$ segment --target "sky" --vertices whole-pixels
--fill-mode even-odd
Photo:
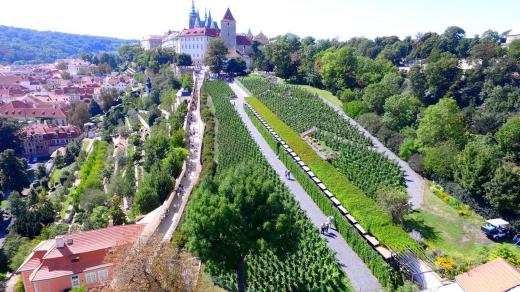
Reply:
[[[372,38],[377,36],[394,35],[401,37],[414,36],[419,32],[431,31],[441,33],[449,26],[456,25],[464,28],[468,36],[480,34],[489,28],[501,32],[511,29],[520,30],[520,0],[194,0],[203,16],[205,8],[210,9],[214,19],[220,20],[229,6],[237,22],[237,31],[246,33],[249,28],[256,35],[260,30],[270,37],[290,32],[302,37],[311,35],[316,38],[336,38],[343,40],[361,36]],[[161,34],[169,30],[180,30],[187,27],[189,14],[191,7],[191,0],[81,0],[2,0],[0,7],[0,25],[83,34],[115,37],[129,39],[141,39],[144,35]]]

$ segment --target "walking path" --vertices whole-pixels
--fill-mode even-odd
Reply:
[[[364,136],[371,140],[374,146],[374,150],[385,155],[389,159],[396,162],[404,173],[406,182],[407,190],[413,209],[419,209],[423,203],[423,193],[426,186],[425,180],[411,168],[407,162],[401,159],[384,145],[375,137],[365,129],[356,121],[345,114],[343,110],[326,99],[320,96],[320,97],[325,103],[331,107],[354,127],[364,134]]]
[[[200,78],[197,78],[196,89],[193,96],[196,100],[196,107],[188,113],[188,120],[186,127],[189,134],[189,145],[190,155],[187,160],[186,165],[186,169],[172,194],[173,198],[169,199],[169,203],[162,216],[164,216],[155,233],[163,237],[163,241],[169,241],[178,225],[180,219],[184,210],[193,187],[197,183],[202,167],[200,161],[202,142],[204,131],[204,125],[201,118],[200,107],[200,91],[203,81],[203,73],[201,73]],[[182,191],[177,194],[178,186],[182,186]]]
[[[327,217],[313,201],[297,181],[289,180],[284,176],[287,169],[267,143],[249,118],[244,108],[245,98],[248,95],[234,82],[231,87],[237,97],[235,101],[235,107],[254,140],[255,140],[266,159],[273,168],[277,172],[281,179],[299,203],[301,207],[317,229],[325,222]],[[357,291],[381,291],[382,288],[378,281],[373,275],[370,270],[346,242],[342,236],[334,229],[325,238],[329,246],[336,254],[336,258],[342,268],[348,276],[352,284],[353,288]]]

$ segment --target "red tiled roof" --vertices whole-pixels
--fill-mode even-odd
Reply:
[[[240,34],[238,35],[236,35],[236,45],[244,46],[248,46],[251,45],[251,41],[246,35]]]
[[[235,21],[235,20],[229,8],[228,8],[223,18],[223,20],[226,20]]]
[[[192,29],[185,29],[181,32],[180,36],[201,36],[218,37],[220,34],[220,30],[213,28],[194,28]]]
[[[65,113],[60,109],[52,108],[33,107],[26,103],[25,104],[29,107],[19,107],[22,103],[17,104],[17,106],[14,106],[13,103],[8,103],[0,107],[0,117],[5,118],[48,118],[65,119],[66,117]]]
[[[79,127],[73,125],[65,126],[52,125],[40,124],[33,124],[23,128],[23,129],[19,132],[29,138],[35,135],[39,135],[46,139],[69,138],[76,138],[81,135],[81,131]]]
[[[111,266],[111,263],[103,262],[108,249],[123,244],[133,243],[139,237],[145,226],[140,224],[135,224],[131,225],[124,225],[65,235],[63,237],[65,243],[63,248],[56,248],[55,240],[48,240],[41,243],[33,250],[33,252],[17,271],[28,271],[33,270],[30,276],[30,281],[36,281],[61,277],[78,273],[85,271],[98,269],[104,267]],[[72,238],[72,245],[66,242]]]
[[[78,254],[112,247],[121,244],[132,242],[140,235],[144,227],[143,225],[132,224],[134,225],[128,225],[118,226],[71,234],[65,235],[64,238],[65,242],[69,239],[73,239],[73,245],[67,245],[61,249],[57,249],[55,248],[49,251],[43,258],[46,259],[61,257],[73,254]]]
[[[498,258],[485,264],[479,266],[471,270],[460,275],[456,276],[455,280],[461,287],[464,291],[469,292],[485,291],[490,292],[495,292],[508,291],[516,287],[520,287],[520,271],[502,258]]]

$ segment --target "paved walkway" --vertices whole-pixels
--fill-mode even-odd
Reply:
[[[354,127],[364,134],[364,136],[371,140],[376,151],[385,155],[389,159],[398,163],[405,176],[407,191],[413,209],[419,209],[423,203],[423,193],[426,186],[425,180],[411,168],[407,162],[401,159],[389,149],[385,146],[375,137],[365,129],[356,121],[345,114],[343,110],[326,99],[320,96],[320,98],[337,112],[344,118]]]
[[[195,109],[190,111],[188,115],[191,116],[191,120],[187,124],[187,129],[190,133],[189,138],[189,145],[190,155],[187,161],[187,168],[185,174],[181,179],[180,183],[183,187],[183,190],[180,194],[172,193],[173,199],[164,214],[164,217],[158,227],[156,233],[163,237],[163,241],[169,241],[178,225],[181,216],[184,210],[193,187],[197,183],[202,167],[200,161],[200,157],[204,130],[204,126],[201,118],[200,107],[200,91],[203,81],[203,73],[201,73],[200,78],[197,79],[196,90],[197,105]]]
[[[322,223],[326,221],[326,217],[297,181],[287,180],[284,175],[287,169],[261,135],[247,115],[244,109],[245,97],[247,94],[235,83],[230,85],[238,98],[235,102],[235,106],[242,120],[248,129],[251,135],[270,164],[275,170],[293,195],[314,225],[318,230]],[[356,291],[381,291],[382,287],[365,264],[351,248],[337,231],[333,230],[328,236],[324,236],[329,246],[336,254],[336,258],[340,265],[347,275]]]

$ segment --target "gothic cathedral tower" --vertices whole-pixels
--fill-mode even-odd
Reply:
[[[228,8],[222,20],[221,21],[221,31],[220,35],[221,37],[224,41],[227,48],[235,50],[236,48],[236,22],[229,8]]]
[[[196,25],[196,24],[198,25],[197,21],[198,17],[198,13],[195,11],[195,7],[194,0],[192,0],[192,7],[189,18],[189,29],[193,29]]]

